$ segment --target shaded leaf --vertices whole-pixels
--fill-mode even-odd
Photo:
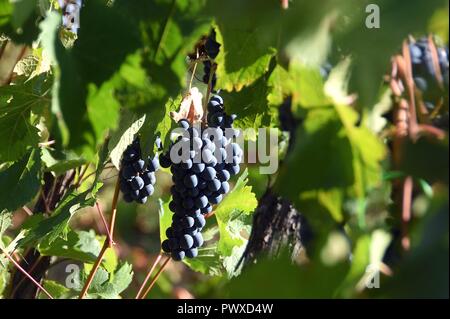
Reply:
[[[38,192],[41,185],[40,176],[41,178],[41,162],[39,150],[34,150],[29,154],[25,155],[21,160],[15,163],[3,171],[0,172],[0,209],[6,209],[10,211],[13,211],[31,201]]]

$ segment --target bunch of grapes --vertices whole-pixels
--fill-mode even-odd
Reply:
[[[168,239],[162,243],[163,252],[170,253],[173,259],[179,261],[185,257],[192,258],[197,256],[199,247],[203,244],[203,238],[201,232],[206,223],[204,215],[211,213],[213,205],[219,204],[230,189],[229,178],[239,173],[243,154],[242,150],[237,143],[232,142],[232,137],[228,138],[225,133],[226,125],[231,127],[232,121],[223,126],[217,125],[212,125],[207,129],[202,129],[192,126],[187,120],[183,119],[179,121],[182,133],[171,147],[168,153],[161,156],[160,161],[161,167],[170,167],[174,184],[171,189],[172,200],[169,204],[169,208],[174,213],[171,226],[166,233]],[[220,107],[224,118],[229,119],[223,111],[223,102],[219,96],[214,96],[210,100],[208,108],[212,108],[212,104]],[[231,135],[237,131],[231,130]]]
[[[123,197],[126,202],[130,202],[134,201],[140,204],[145,204],[149,196],[153,195],[154,187],[156,181],[155,171],[159,168],[159,163],[157,157],[151,158],[149,156],[147,164],[141,157],[141,151],[139,139],[137,137],[127,148],[124,152],[122,157],[119,181],[120,185],[120,189],[123,194]]]
[[[409,44],[409,48],[411,57],[413,76],[416,87],[421,91],[425,106],[429,111],[433,111],[438,101],[445,95],[448,97],[449,75],[449,63],[448,48],[436,47],[437,51],[438,62],[443,81],[443,87],[439,86],[436,71],[437,71],[433,61],[433,55],[427,38],[422,38],[416,42]]]
[[[214,30],[213,30],[206,40],[204,46],[204,50],[206,54],[210,59],[214,60],[217,56],[220,50],[220,46],[222,46],[214,39],[216,39],[216,35]],[[211,73],[211,68],[215,65],[209,60],[203,61],[204,69],[203,83],[208,84],[209,82],[210,77]],[[217,79],[215,72],[212,76],[211,83],[211,88],[214,89]]]
[[[61,7],[63,15],[62,20],[63,26],[68,30],[76,34],[80,25],[79,20],[80,14],[80,10],[82,6],[82,0],[59,0],[59,6]]]

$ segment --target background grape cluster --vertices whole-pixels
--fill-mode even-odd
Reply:
[[[124,152],[121,163],[120,177],[120,189],[123,194],[123,199],[127,202],[135,201],[137,203],[142,204],[146,203],[148,196],[152,195],[154,191],[154,186],[156,182],[155,172],[159,167],[159,162],[157,157],[153,158],[149,157],[147,163],[141,157],[141,151],[139,139],[136,138],[127,148]]]
[[[440,101],[441,97],[445,95],[448,97],[449,75],[449,67],[448,48],[436,47],[437,51],[439,67],[441,71],[443,82],[443,87],[440,86],[437,79],[436,68],[433,63],[432,52],[427,38],[420,38],[417,42],[409,44],[414,81],[416,86],[422,93],[425,106],[429,111],[433,111],[438,102],[442,103],[444,101]]]
[[[243,152],[239,145],[224,135],[225,128],[231,128],[234,117],[226,115],[223,109],[223,99],[219,96],[213,96],[209,102],[208,109],[212,113],[213,122],[207,121],[211,129],[202,131],[200,128],[192,126],[187,120],[183,119],[178,123],[184,132],[171,147],[168,153],[162,155],[160,161],[162,167],[170,167],[174,184],[171,189],[172,200],[169,204],[169,208],[174,213],[171,226],[167,230],[166,234],[168,238],[162,244],[163,251],[170,254],[174,260],[181,260],[185,257],[192,258],[197,256],[199,247],[203,245],[203,238],[201,232],[206,223],[205,216],[212,212],[212,205],[220,204],[224,195],[230,191],[229,178],[239,173]],[[171,158],[170,153],[178,152],[180,156],[182,146],[189,150],[187,157],[182,157],[181,161],[177,162]],[[177,149],[171,150],[178,145]]]
[[[82,6],[82,0],[59,0],[59,5],[62,10],[62,23],[65,28],[76,34],[77,34],[78,30],[80,27],[80,10]]]
[[[210,78],[211,72],[211,68],[215,65],[210,59],[214,60],[217,56],[220,50],[220,44],[216,40],[216,35],[213,30],[206,40],[204,46],[204,50],[209,59],[205,61],[203,62],[204,70],[204,74],[202,79],[203,83],[208,84]],[[211,79],[211,88],[214,93],[214,88],[216,84],[217,78],[214,72]]]

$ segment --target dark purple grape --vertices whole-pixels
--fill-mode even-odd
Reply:
[[[193,239],[193,247],[197,248],[202,246],[204,242],[202,234],[199,232],[192,237]]]
[[[185,251],[185,256],[188,258],[194,258],[198,256],[198,249],[194,247],[192,248],[191,248]]]
[[[144,186],[145,184],[142,178],[138,176],[135,176],[131,181],[131,187],[135,190],[141,190]]]
[[[185,256],[185,252],[182,250],[176,250],[171,252],[171,258],[176,261],[181,261]]]
[[[170,245],[169,243],[169,239],[168,241],[167,239],[163,241],[161,245],[162,250],[166,253],[170,253],[171,251]]]
[[[194,242],[193,238],[189,235],[187,233],[180,238],[180,248],[184,250],[190,249],[193,246]]]
[[[216,175],[216,172],[214,168],[212,167],[206,167],[204,171],[200,174],[202,178],[206,181],[210,181],[214,179]]]
[[[194,174],[190,174],[185,176],[183,181],[185,186],[188,188],[193,188],[197,186],[198,184],[198,179],[196,175]]]

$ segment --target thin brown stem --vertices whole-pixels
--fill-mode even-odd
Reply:
[[[197,59],[194,63],[194,64],[190,80],[189,85],[189,91],[191,90],[192,86],[193,80],[195,76],[196,71],[198,62],[197,63]],[[198,56],[198,51],[197,53],[197,58]]]
[[[79,296],[79,299],[83,299],[87,292],[96,274],[106,252],[108,248],[112,247],[114,244],[113,239],[113,235],[115,223],[119,193],[119,178],[116,182],[115,190],[112,201],[111,216],[110,226],[109,229],[110,235],[106,238],[102,248],[92,269],[82,290]]]
[[[409,250],[410,246],[410,241],[408,231],[408,225],[410,221],[411,217],[411,206],[412,202],[413,184],[413,180],[411,176],[408,176],[405,180],[403,184],[402,210],[402,246],[404,250]]]
[[[112,202],[112,207],[111,216],[110,227],[109,227],[111,242],[110,240],[110,244],[111,248],[114,243],[113,240],[114,236],[115,220],[116,220],[117,206],[119,194],[120,189],[119,178],[117,178],[114,194]]]
[[[13,263],[15,267],[33,282],[38,288],[39,289],[51,299],[54,299],[50,293],[40,284],[23,268],[21,267],[19,263],[14,260],[15,259],[11,257],[10,254],[3,250],[4,249],[0,247],[1,250],[4,255]]]
[[[19,54],[17,57],[13,67],[12,68],[11,72],[10,72],[6,82],[6,84],[10,84],[13,80],[14,76],[14,69],[17,64],[25,55],[27,51],[28,48],[25,44],[21,49]]]
[[[79,187],[81,184],[83,180],[83,176],[84,176],[89,167],[89,164],[86,164],[81,170],[77,180],[76,187]]]
[[[100,206],[98,202],[95,203],[95,204],[100,217],[102,221],[104,227],[107,234],[107,237],[110,242],[114,243],[110,233],[109,227],[105,217],[102,210],[101,210]]]
[[[153,287],[159,277],[171,259],[171,258],[169,255],[164,262],[161,267],[158,271],[155,276],[152,280],[149,286],[141,297],[140,299],[145,299]]]
[[[42,258],[42,256],[39,256],[33,264],[31,268],[29,269],[28,273],[31,275],[40,262]],[[15,293],[21,286],[24,282],[26,278],[27,277],[23,277],[20,281],[15,287],[12,292],[11,295],[14,295]]]
[[[212,217],[215,213],[214,209],[213,211],[212,211],[209,213],[205,215],[205,217],[206,219]]]
[[[81,184],[90,177],[96,174],[97,172],[95,171],[88,174],[89,175],[84,176],[80,183]],[[111,166],[106,166],[105,165],[104,170],[108,169],[112,169],[116,167],[113,165],[109,165]]]
[[[207,106],[209,101],[209,97],[212,89],[212,80],[216,70],[217,65],[216,64],[212,62],[211,64],[210,75],[208,81],[208,85],[205,99],[203,107],[203,111],[204,111],[202,122],[205,122],[207,118]]]
[[[155,260],[152,265],[143,282],[141,285],[139,290],[135,298],[136,299],[140,299],[143,291],[149,280],[151,276],[157,265],[161,259],[162,258],[162,254],[160,253]]]

